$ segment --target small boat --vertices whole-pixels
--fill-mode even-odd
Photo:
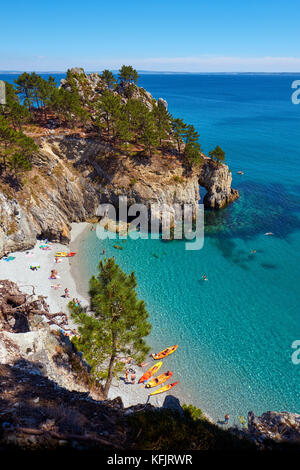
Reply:
[[[151,393],[150,396],[166,392],[168,391],[179,383],[179,381],[172,383],[164,386],[157,390]]]
[[[147,384],[144,386],[147,388],[152,388],[156,386],[160,385],[169,379],[173,374],[170,370],[169,372],[164,373],[155,378],[150,379],[152,380],[147,381]]]
[[[55,257],[72,257],[76,255],[78,253],[74,252],[68,252],[70,253],[64,252],[56,252],[55,255]]]
[[[174,352],[175,352],[178,347],[178,345],[174,345],[174,346],[167,348],[162,351],[154,356],[153,357],[155,360],[162,359],[165,357],[166,357]]]
[[[148,371],[144,373],[142,377],[140,378],[138,383],[143,383],[151,378],[160,368],[163,364],[162,360],[149,369]]]
[[[244,175],[244,172],[242,171],[237,171],[237,174],[242,175]]]

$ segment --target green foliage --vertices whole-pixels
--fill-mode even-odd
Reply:
[[[199,135],[196,131],[193,125],[187,125],[185,129],[184,134],[185,148],[184,153],[187,160],[191,165],[195,165],[203,163],[202,162],[201,148],[199,142]]]
[[[6,93],[6,104],[0,108],[0,112],[9,122],[15,130],[22,130],[22,125],[30,121],[31,116],[26,106],[20,104],[16,91],[13,85],[5,81]]]
[[[152,150],[158,146],[159,140],[157,129],[155,125],[155,120],[154,122],[153,116],[150,112],[146,112],[143,117],[143,118],[141,122],[141,132],[140,137],[141,141],[144,145],[146,150],[148,151],[150,156],[152,156]]]
[[[115,84],[116,80],[112,72],[107,69],[105,69],[100,76],[101,78],[105,83],[108,87],[109,88],[110,88]]]
[[[100,99],[97,104],[98,114],[98,125],[102,128],[102,123],[101,118],[105,119],[104,120],[106,129],[108,137],[115,137],[118,130],[120,133],[120,127],[118,127],[118,122],[121,118],[121,100],[120,96],[113,93],[109,91],[104,91]]]
[[[131,66],[127,66],[123,65],[119,71],[119,81],[127,83],[136,83],[138,80],[138,74],[136,70]]]
[[[157,106],[155,105],[153,106],[153,110],[152,112],[157,130],[157,137],[159,140],[160,145],[162,144],[162,140],[167,138],[169,135],[171,131],[171,116],[163,105],[162,103],[158,102]]]
[[[25,135],[21,131],[17,131],[11,128],[10,124],[4,117],[0,115],[0,157],[2,157],[2,170],[6,171],[8,167],[12,169],[16,175],[20,171],[25,171],[31,169],[31,164],[30,159],[32,155],[37,149],[37,147],[33,140]]]
[[[181,146],[187,125],[182,121],[184,120],[177,118],[176,119],[172,119],[171,123],[173,134],[174,137],[177,143],[177,148],[179,155],[181,152]]]
[[[209,156],[215,160],[218,164],[222,162],[225,162],[225,153],[218,144],[215,149],[209,152]]]
[[[184,411],[184,415],[185,415],[187,419],[191,419],[195,421],[195,420],[204,419],[204,415],[201,409],[198,408],[191,404],[189,405],[183,404],[182,407]]]
[[[192,450],[255,450],[255,444],[245,438],[240,438],[234,435],[229,431],[220,429],[217,425],[211,423],[201,416],[199,420],[195,414],[195,407],[191,406],[185,406],[183,416],[175,411],[161,408],[148,410],[136,413],[128,417],[128,422],[132,429],[132,438],[138,449],[143,450],[168,451],[176,449],[177,452]]]
[[[75,124],[84,123],[88,120],[88,113],[83,107],[81,103],[80,97],[77,90],[69,91],[63,88],[58,88],[60,89],[55,89],[51,97],[49,105],[52,110],[56,112],[61,119],[65,121],[73,127]]]
[[[172,128],[174,137],[177,143],[177,148],[179,155],[181,152],[181,146],[183,142],[185,144],[184,149],[184,155],[189,164],[193,165],[197,165],[202,163],[203,159],[201,153],[201,148],[199,142],[199,135],[196,131],[193,125],[188,125],[184,123],[182,119],[177,118],[172,120]]]
[[[112,258],[99,263],[99,273],[97,277],[93,276],[90,280],[90,304],[93,316],[86,313],[81,307],[77,307],[70,303],[69,307],[72,313],[72,317],[79,326],[80,338],[76,338],[74,342],[78,349],[83,352],[84,357],[91,367],[93,374],[106,379],[104,387],[104,395],[107,396],[113,376],[123,367],[120,358],[130,355],[137,363],[141,362],[150,350],[143,338],[150,333],[151,327],[147,320],[148,314],[143,301],[138,300],[136,292],[136,280],[133,272],[127,276]]]

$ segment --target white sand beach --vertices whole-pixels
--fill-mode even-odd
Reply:
[[[53,243],[49,244],[49,250],[43,250],[40,246],[44,245],[43,241],[38,240],[34,248],[27,251],[10,253],[14,259],[8,262],[3,259],[0,260],[0,280],[8,279],[18,284],[21,291],[28,293],[32,293],[32,286],[35,286],[35,294],[46,296],[48,304],[52,313],[63,312],[68,313],[67,304],[74,298],[78,298],[83,306],[88,305],[88,300],[87,296],[82,289],[78,288],[80,281],[80,272],[76,273],[76,280],[72,275],[71,269],[76,257],[72,258],[61,258],[61,262],[56,263],[54,254],[58,251],[69,251],[70,247],[57,243]],[[147,402],[149,393],[142,385],[127,383],[125,381],[125,375],[122,374],[119,379],[115,378],[110,390],[109,398],[121,397],[125,407]],[[83,234],[89,227],[89,223],[72,223],[71,240],[71,245],[76,246],[80,245],[80,239]],[[152,359],[148,358],[146,367],[142,368],[132,364],[129,366],[135,370],[137,379],[150,367],[155,363]],[[163,394],[150,398],[150,403],[157,407],[162,405],[167,394]],[[49,279],[52,269],[57,269],[59,278],[55,280]],[[69,291],[70,298],[65,298],[64,293],[66,287]],[[37,271],[30,270],[30,266],[39,266]],[[74,328],[73,322],[69,318],[69,327]],[[56,289],[52,288],[56,285],[61,286]],[[162,372],[166,371],[162,367]]]

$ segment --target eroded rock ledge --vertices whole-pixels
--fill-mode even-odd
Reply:
[[[232,175],[227,165],[218,165],[205,156],[203,166],[197,170],[188,170],[176,155],[156,156],[151,158],[138,159],[124,155],[116,155],[112,147],[97,138],[82,138],[78,136],[59,135],[40,138],[38,142],[40,149],[34,160],[34,168],[26,178],[27,184],[20,190],[13,190],[4,186],[0,186],[0,258],[6,252],[28,249],[34,246],[37,237],[42,236],[58,242],[68,242],[70,238],[70,227],[72,222],[80,222],[95,217],[99,203],[106,202],[117,204],[119,195],[127,195],[129,205],[136,202],[148,205],[152,203],[165,204],[169,206],[171,212],[173,203],[198,205],[200,200],[199,184],[208,190],[203,202],[207,208],[220,209],[238,197],[238,192],[231,188]]]

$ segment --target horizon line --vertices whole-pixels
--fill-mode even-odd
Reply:
[[[300,74],[300,70],[298,71],[236,71],[188,71],[184,71],[152,70],[136,69],[138,73],[159,74],[224,74],[228,75],[245,74],[261,74],[265,75],[272,74],[291,74],[295,75]],[[25,72],[46,73],[66,73],[67,69],[78,68],[83,68],[85,73],[102,73],[98,70],[86,70],[82,67],[69,67],[64,70],[53,70],[55,69],[43,70],[31,69],[23,70],[25,69],[17,70],[0,70],[0,73],[16,74]],[[113,72],[119,72],[119,69],[109,69]]]

